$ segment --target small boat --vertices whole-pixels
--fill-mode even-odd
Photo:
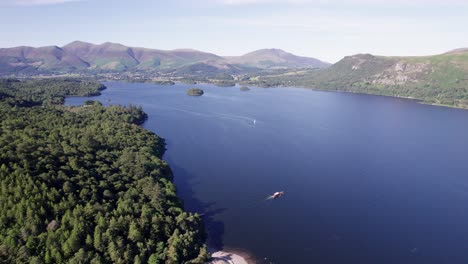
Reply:
[[[271,197],[274,199],[281,197],[283,194],[284,196],[284,191],[279,191],[281,192],[275,192]]]

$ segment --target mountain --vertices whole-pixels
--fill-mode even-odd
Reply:
[[[423,93],[426,89],[431,91],[440,90],[468,89],[468,49],[460,49],[456,52],[451,52],[439,55],[418,57],[391,57],[375,56],[368,54],[363,54],[346,57],[331,67],[316,74],[315,79],[322,85],[328,83],[333,86],[342,86],[355,87],[361,89],[371,89],[376,91],[390,87],[394,87],[394,93],[402,93],[404,89],[411,87],[417,88],[417,93]]]
[[[325,68],[331,65],[314,58],[296,56],[296,55],[286,52],[280,49],[261,49],[241,56],[235,57],[226,57],[230,64],[237,64],[249,66],[259,68]]]
[[[445,53],[443,54],[459,54],[468,52],[468,48],[458,48],[460,49],[455,49]]]
[[[147,69],[170,68],[178,67],[189,64],[210,60],[221,59],[221,57],[212,54],[194,50],[178,50],[168,51],[153,49],[128,47],[120,44],[112,43],[108,42],[98,45],[77,41],[75,41],[63,47],[64,50],[78,56],[84,60],[89,62],[92,69],[122,70],[133,69]]]
[[[448,105],[468,108],[468,49],[464,48],[433,56],[409,57],[393,57],[377,56],[369,54],[359,54],[346,57],[326,69],[303,72],[294,75],[290,73],[261,80],[265,83],[278,83],[296,86],[304,86],[324,90],[333,90],[393,96],[420,99],[427,103]]]
[[[99,45],[80,41],[75,41],[62,47],[52,46],[35,48],[26,46],[0,49],[0,74],[51,72],[96,71],[113,71],[142,70],[146,71],[176,69],[182,67],[188,67],[192,65],[197,65],[209,68],[214,67],[219,71],[228,70],[241,70],[245,68],[257,68],[261,69],[268,68],[323,67],[329,65],[313,58],[300,57],[280,50],[260,50],[242,56],[225,58],[213,54],[190,49],[162,50],[134,47],[130,47],[120,44],[107,42]]]
[[[79,42],[76,41],[66,45],[62,49],[68,54],[72,54],[80,58],[84,61],[88,62],[91,68],[95,68],[111,70],[122,70],[133,67],[139,64],[138,60],[134,56],[133,50],[130,48],[120,44],[106,42],[100,45],[94,45],[89,43]]]
[[[22,71],[24,72],[40,70],[69,70],[83,69],[89,67],[89,64],[78,57],[74,54],[65,52],[62,48],[55,46],[51,46],[36,48],[24,46],[6,49],[0,49],[0,73],[5,72],[15,72]]]

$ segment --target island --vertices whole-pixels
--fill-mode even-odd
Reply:
[[[243,86],[240,88],[240,91],[248,91],[251,89],[249,87]]]
[[[200,96],[204,94],[204,91],[202,89],[196,88],[192,88],[188,90],[187,91],[187,95],[194,96]]]
[[[157,80],[153,81],[154,84],[161,85],[175,85],[175,82],[174,82],[170,80]]]
[[[210,81],[214,84],[219,87],[232,87],[236,85],[237,84],[233,81],[227,80],[212,80],[214,81]]]

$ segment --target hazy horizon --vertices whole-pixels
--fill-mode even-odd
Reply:
[[[120,43],[127,46],[169,50],[190,48],[223,56],[239,56],[258,49],[276,48],[301,56],[313,57],[333,64],[345,56],[361,53],[390,56],[419,56],[439,54],[453,49],[468,47],[468,18],[465,14],[468,7],[468,1],[450,0],[444,2],[415,0],[410,3],[399,0],[388,3],[382,0],[309,1],[305,0],[204,0],[195,3],[185,0],[176,0],[169,3],[163,3],[146,0],[137,1],[81,0],[7,0],[0,3],[3,14],[0,21],[4,25],[0,32],[5,37],[0,40],[0,47],[5,48],[20,46],[62,46],[76,40],[98,44],[106,42]]]

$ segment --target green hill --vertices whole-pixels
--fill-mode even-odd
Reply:
[[[89,64],[91,68],[94,68],[108,70],[124,70],[136,66],[139,62],[134,57],[133,50],[130,48],[119,44],[106,42],[100,45],[96,45],[80,42],[73,42],[63,47],[63,50],[68,53],[78,56]]]
[[[468,108],[468,49],[459,49],[454,51],[438,55],[417,57],[392,57],[376,56],[368,54],[360,54],[346,57],[328,68],[319,70],[297,71],[298,72],[289,71],[282,74],[252,77],[245,82],[253,84],[270,85],[300,86],[323,90],[342,91],[372,94],[419,99],[427,103],[447,105]]]
[[[0,73],[7,73],[49,71],[57,71],[55,70],[68,71],[81,70],[89,67],[89,63],[85,62],[77,56],[71,53],[68,53],[61,48],[56,46],[40,47],[41,48],[26,47],[22,46],[8,49],[0,49]]]
[[[262,49],[252,52],[248,53],[244,55],[235,57],[226,57],[230,64],[234,64],[248,66],[258,68],[325,68],[331,65],[314,58],[304,57],[298,56],[284,51],[280,49]]]

